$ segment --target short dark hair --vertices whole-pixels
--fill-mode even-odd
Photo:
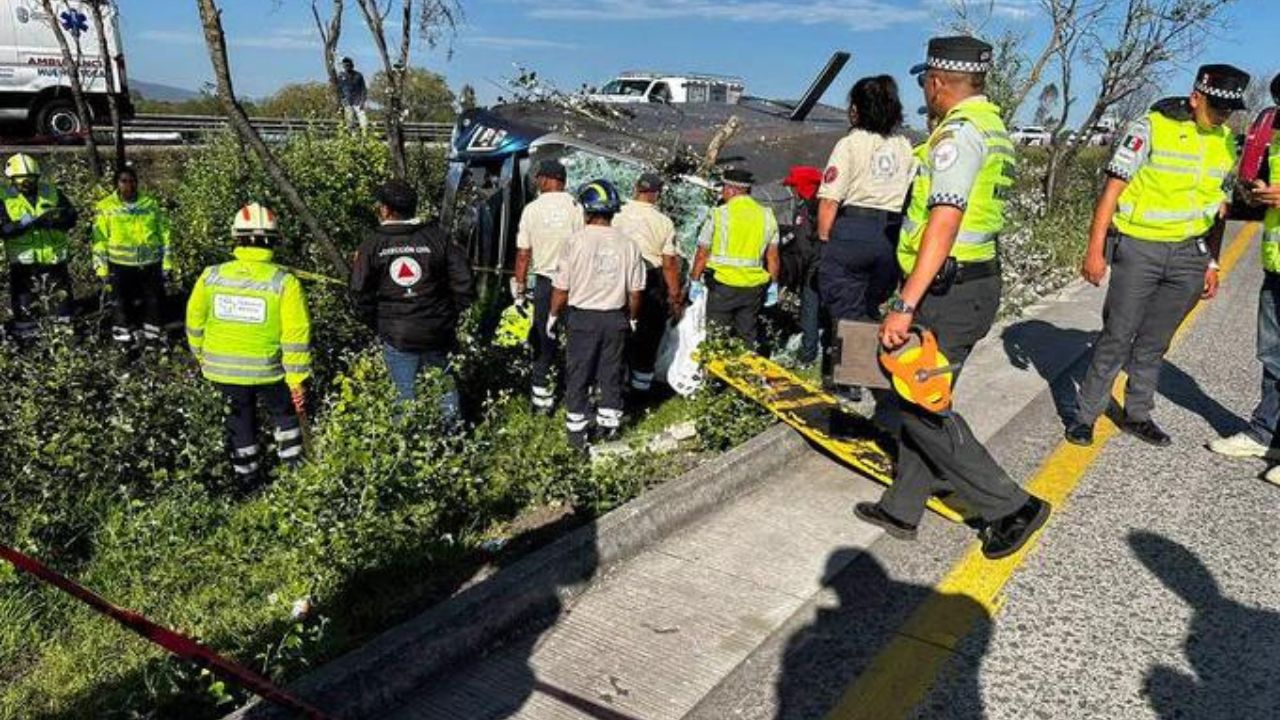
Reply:
[[[135,168],[131,164],[126,164],[116,170],[113,176],[113,182],[118,183],[124,175],[131,176],[135,181],[139,178]]]
[[[401,180],[390,180],[381,186],[377,191],[375,197],[378,202],[385,206],[393,213],[402,218],[410,218],[416,215],[418,207],[418,194],[415,188]]]
[[[341,64],[353,64],[354,66],[354,60],[350,57],[343,57],[341,60]]]
[[[855,83],[849,93],[848,100],[850,111],[857,109],[857,119],[855,127],[872,133],[887,136],[904,123],[903,107],[899,97],[896,81],[889,74],[862,78]]]

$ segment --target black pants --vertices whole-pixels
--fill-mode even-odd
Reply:
[[[590,424],[591,403],[590,392],[593,385],[599,390],[599,404],[596,414],[596,424],[603,430],[615,430],[620,427],[623,415],[623,402],[622,393],[625,350],[629,328],[627,317],[623,310],[605,311],[575,309],[569,313],[566,358],[566,424],[571,440],[576,443],[584,443]]]
[[[162,269],[159,263],[141,267],[127,266],[110,263],[109,275],[115,297],[113,321],[113,334],[119,342],[130,341],[129,331],[142,326],[144,337],[148,340],[158,340],[161,335],[163,320],[163,305],[165,298],[165,287]]]
[[[708,325],[718,325],[728,330],[735,336],[754,348],[758,345],[758,320],[768,293],[768,284],[743,288],[725,285],[712,279],[708,280],[708,292],[706,318]]]
[[[544,276],[536,276],[533,303],[534,308],[533,327],[529,337],[533,357],[531,378],[533,403],[538,409],[549,410],[554,406],[554,397],[551,384],[552,370],[556,363],[559,350],[559,340],[547,336],[546,329],[550,314],[550,307],[553,288],[552,280]]]
[[[258,428],[256,418],[257,405],[260,400],[270,415],[275,427],[274,436],[278,458],[285,464],[296,464],[302,460],[303,441],[299,418],[293,404],[290,390],[284,381],[269,385],[246,386],[215,383],[228,403],[224,427],[228,450],[237,480],[243,485],[252,485],[262,480],[261,451],[258,442]]]
[[[875,320],[879,318],[879,309],[898,285],[899,269],[896,257],[896,243],[901,224],[899,217],[885,213],[878,216],[869,215],[841,216],[835,221],[830,239],[823,251],[818,270],[819,292],[834,324],[841,320]]]
[[[994,460],[959,414],[953,411],[935,415],[905,401],[899,403],[902,423],[896,479],[883,496],[880,504],[892,516],[903,522],[918,525],[931,495],[946,488],[952,490],[983,519],[989,522],[1005,517],[1022,507],[1029,497]],[[946,295],[926,295],[918,311],[917,322],[936,333],[941,351],[951,363],[962,363],[977,342],[989,331],[999,306],[1001,281],[998,275],[955,285]]]
[[[656,356],[668,322],[668,288],[661,268],[648,268],[646,275],[646,288],[636,333],[631,337],[629,348],[630,380],[632,388],[641,391],[649,390],[653,381]]]
[[[45,295],[56,321],[69,324],[73,315],[72,281],[66,262],[51,265],[11,263],[9,267],[9,280],[14,334],[19,338],[32,338],[38,333],[37,314],[39,296]]]

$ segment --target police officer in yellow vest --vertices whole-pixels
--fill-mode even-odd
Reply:
[[[134,332],[140,323],[144,340],[150,344],[161,340],[165,294],[165,279],[172,267],[170,248],[170,225],[168,215],[154,196],[139,192],[136,171],[131,167],[122,167],[115,175],[116,191],[98,203],[93,228],[93,263],[96,274],[107,286],[115,297],[112,337],[119,344],[133,343]]]
[[[757,345],[757,321],[762,308],[776,305],[778,298],[778,278],[781,271],[778,224],[773,212],[750,197],[754,176],[746,170],[731,169],[724,172],[722,194],[723,204],[716,208],[702,227],[691,272],[690,300],[696,300],[704,292],[708,292],[706,317],[709,325],[718,325],[752,346]],[[712,275],[703,283],[704,272],[709,269]]]
[[[932,330],[944,355],[954,364],[963,362],[974,345],[988,332],[998,310],[1002,288],[996,241],[1004,227],[1006,189],[1010,184],[1015,155],[998,107],[982,95],[993,55],[990,44],[964,36],[931,39],[926,64],[917,67],[930,115],[937,121],[919,165],[899,241],[898,260],[905,279],[882,321],[880,339],[885,348],[897,349],[907,342],[913,325]],[[983,554],[992,560],[1015,553],[1048,520],[1049,504],[1025,493],[984,449],[960,415],[953,410],[937,414],[903,402],[896,480],[877,503],[858,503],[854,514],[899,539],[913,539],[930,495],[943,491],[955,492],[985,522],[980,534]]]
[[[304,294],[297,278],[272,262],[273,248],[279,236],[275,214],[255,202],[241,209],[234,218],[233,235],[237,243],[233,261],[206,268],[194,287],[187,308],[186,323],[188,343],[201,364],[203,376],[220,390],[229,404],[225,425],[231,461],[239,488],[248,490],[260,483],[263,476],[255,413],[260,400],[274,419],[276,451],[281,462],[292,465],[301,461],[303,446],[300,413],[305,415],[306,397],[304,382],[311,376],[310,321]]]
[[[1121,429],[1147,443],[1166,447],[1172,439],[1150,418],[1161,365],[1176,328],[1201,298],[1213,298],[1218,286],[1217,264],[1236,153],[1232,132],[1225,124],[1233,112],[1242,109],[1250,75],[1229,65],[1207,65],[1199,68],[1191,97],[1164,99],[1127,129],[1108,166],[1109,178],[1096,205],[1082,275],[1097,286],[1106,274],[1108,241],[1112,274],[1104,309],[1104,328],[1093,349],[1092,359],[1081,384],[1076,412],[1066,427],[1066,440],[1079,445],[1092,445],[1094,423],[1110,403],[1112,385],[1122,366],[1128,373]]]
[[[41,181],[41,169],[36,160],[29,155],[19,154],[9,158],[5,166],[5,176],[11,181],[5,195],[0,225],[0,238],[4,243],[9,267],[13,335],[20,340],[29,340],[39,334],[35,314],[38,294],[43,290],[52,298],[56,322],[70,328],[73,308],[72,284],[68,266],[69,254],[67,233],[76,223],[78,214],[65,195],[52,185]]]
[[[1263,367],[1260,401],[1253,410],[1248,428],[1234,435],[1213,440],[1208,446],[1212,451],[1226,456],[1280,459],[1280,449],[1277,434],[1280,423],[1280,133],[1277,133],[1268,151],[1268,161],[1263,167],[1261,175],[1248,190],[1247,195],[1253,203],[1266,207],[1261,249],[1264,278],[1259,297],[1257,324],[1257,355]],[[1280,106],[1280,74],[1271,81],[1270,90],[1274,102]],[[1273,484],[1280,485],[1280,464],[1269,469],[1264,478]]]

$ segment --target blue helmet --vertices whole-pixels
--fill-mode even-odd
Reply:
[[[585,213],[592,214],[611,215],[621,211],[621,197],[615,185],[606,179],[598,179],[582,185],[577,192],[577,198]]]

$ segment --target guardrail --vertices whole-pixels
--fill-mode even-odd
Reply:
[[[183,144],[203,142],[208,135],[230,128],[227,119],[221,116],[209,115],[138,115],[122,125],[127,139],[133,141]],[[325,134],[335,133],[346,124],[336,119],[311,119],[250,117],[250,124],[268,140],[280,139],[299,132],[310,131]],[[453,125],[449,123],[410,122],[404,124],[405,139],[411,142],[446,142],[450,139]],[[109,137],[112,129],[109,125],[97,125],[94,129],[95,133]],[[369,130],[380,135],[384,132],[382,123],[370,121]]]

